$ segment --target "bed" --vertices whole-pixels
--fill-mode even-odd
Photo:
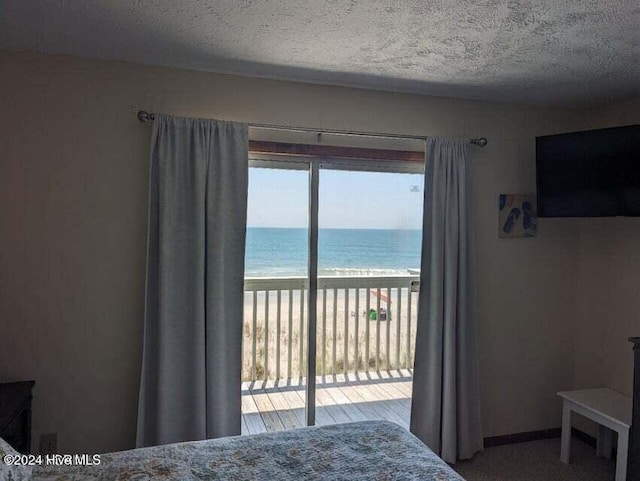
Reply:
[[[278,481],[323,480],[376,481],[459,481],[463,479],[415,437],[403,428],[391,422],[369,421],[362,422],[296,429],[283,432],[174,444],[101,455],[100,466],[70,467],[35,467],[32,480],[53,481],[104,480],[135,481],[156,479],[169,480],[214,480],[237,481],[259,480]]]

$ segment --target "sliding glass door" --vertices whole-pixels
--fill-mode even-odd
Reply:
[[[408,426],[419,278],[423,178],[418,167],[407,168],[405,164],[377,166],[361,161],[351,166],[322,159],[307,159],[292,163],[264,163],[250,169],[248,227],[247,231],[243,365],[243,433],[271,431],[316,424],[320,425],[369,419],[387,419]]]

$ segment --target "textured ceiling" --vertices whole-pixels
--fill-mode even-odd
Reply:
[[[611,0],[349,0],[0,0],[0,48],[33,50],[239,74],[443,96],[528,103],[578,105],[640,95],[640,1]]]

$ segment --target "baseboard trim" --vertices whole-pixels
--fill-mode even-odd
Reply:
[[[524,432],[498,436],[488,437],[484,438],[484,446],[485,448],[511,444],[527,442],[560,437],[561,433],[561,428],[554,428],[552,429]]]
[[[561,428],[552,428],[552,429],[524,432],[506,435],[488,437],[484,438],[484,446],[485,448],[518,443],[557,438],[561,436]],[[596,439],[593,437],[575,428],[572,428],[572,437],[580,440],[591,446],[596,447]]]
[[[594,437],[578,429],[574,428],[572,428],[572,437],[573,437],[595,448],[597,444],[597,439]]]

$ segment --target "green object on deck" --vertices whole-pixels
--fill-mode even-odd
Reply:
[[[369,320],[377,320],[377,313],[375,309],[370,309],[369,314],[368,313]]]

